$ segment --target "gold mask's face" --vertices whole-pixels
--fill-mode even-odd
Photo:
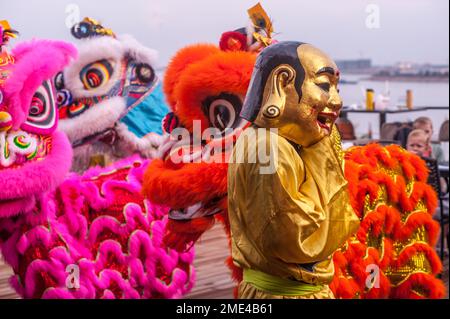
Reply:
[[[273,104],[281,107],[279,116],[271,118],[269,124],[267,116],[265,120],[266,124],[279,129],[279,134],[289,139],[302,146],[307,147],[319,141],[324,137],[330,134],[335,121],[338,116],[342,106],[342,102],[337,89],[339,78],[339,73],[336,64],[326,55],[315,47],[307,44],[298,46],[297,53],[305,72],[305,77],[301,88],[296,88],[293,78],[298,75],[292,67],[288,66],[289,72],[285,72],[284,79],[277,81],[277,70],[274,71],[270,83],[283,83],[278,86],[279,90],[270,90],[266,85],[266,101],[270,101],[269,105]],[[292,72],[291,80],[285,80],[290,77],[285,74]],[[301,91],[302,95],[300,101],[297,91]],[[279,95],[275,92],[281,92]],[[275,84],[270,87],[277,86]],[[265,114],[261,114],[263,118]]]
[[[305,70],[305,78],[301,89],[302,93],[302,97],[298,106],[298,120],[301,126],[305,128],[305,138],[306,144],[313,144],[331,133],[332,126],[337,118],[342,107],[342,101],[339,95],[337,86],[339,79],[339,73],[336,64],[329,57],[319,50],[310,45],[302,45],[297,50],[301,63]]]

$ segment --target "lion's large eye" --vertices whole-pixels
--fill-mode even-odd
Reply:
[[[149,83],[153,81],[155,77],[155,74],[153,69],[149,64],[141,63],[136,66],[136,75],[139,80],[143,83]]]
[[[220,95],[208,98],[204,103],[204,110],[206,115],[207,115],[212,126],[219,129],[220,131],[224,131],[227,128],[234,128],[239,122],[239,114],[241,110],[242,106],[242,102],[240,98],[234,94],[222,93]]]
[[[55,77],[54,82],[55,87],[57,91],[64,89],[65,84],[64,83],[64,77],[63,72],[59,72]]]
[[[98,88],[102,86],[108,82],[114,70],[112,64],[107,60],[102,60],[95,62],[88,65],[83,68],[80,74],[80,78],[86,90],[90,90]]]
[[[36,91],[33,96],[30,104],[28,116],[26,122],[22,125],[27,128],[28,131],[38,133],[48,133],[53,130],[56,125],[56,113],[55,108],[56,108],[53,90],[52,86],[50,81],[45,81]]]
[[[89,23],[85,22],[81,22],[76,24],[71,28],[71,32],[74,37],[78,39],[81,39],[86,38],[91,34],[92,30],[92,25]]]
[[[46,99],[44,95],[40,92],[36,92],[32,99],[31,106],[30,104],[29,116],[32,118],[37,118],[41,116],[45,113],[48,108],[46,106]]]

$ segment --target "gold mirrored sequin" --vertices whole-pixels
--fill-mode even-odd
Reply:
[[[378,250],[382,250],[384,253],[384,242],[383,240],[385,236],[385,234],[383,233],[378,236],[374,236],[370,235],[370,231],[367,236],[367,246],[376,248]],[[381,255],[380,258],[381,260]]]

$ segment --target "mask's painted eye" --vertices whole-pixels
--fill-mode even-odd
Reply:
[[[86,90],[91,90],[100,87],[108,82],[113,72],[113,68],[111,64],[108,60],[102,60],[95,62],[88,65],[83,68],[80,74],[80,78]]]
[[[62,72],[59,72],[55,77],[54,83],[55,85],[56,90],[59,90],[57,91],[64,89],[64,77]]]
[[[207,115],[212,126],[219,129],[220,131],[224,131],[227,128],[235,128],[239,121],[239,114],[241,110],[242,106],[242,101],[238,96],[231,94],[223,93],[218,96],[213,97],[209,97],[204,103],[204,110]]]
[[[316,84],[316,85],[326,92],[329,92],[331,87],[330,83],[320,83]]]
[[[52,86],[50,81],[45,81],[37,90],[33,96],[30,104],[28,116],[26,122],[22,126],[22,128],[30,132],[41,134],[46,134],[52,132],[56,126],[56,109],[55,100]]]

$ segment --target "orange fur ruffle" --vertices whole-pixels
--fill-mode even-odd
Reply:
[[[210,126],[209,120],[206,117],[202,109],[202,104],[207,97],[216,96],[222,93],[232,93],[244,97],[246,93],[250,80],[256,56],[254,53],[241,51],[234,52],[230,51],[225,52],[221,51],[215,54],[211,54],[199,62],[190,64],[179,77],[177,84],[174,88],[172,95],[176,101],[176,113],[184,127],[191,130],[193,125],[192,120],[201,120],[202,131]]]
[[[356,235],[357,241],[348,241],[345,247],[334,254],[333,259],[336,270],[336,275],[332,283],[331,288],[338,298],[353,298],[357,296],[361,298],[439,298],[445,293],[444,284],[434,276],[442,271],[442,264],[434,249],[439,233],[439,224],[431,218],[437,206],[437,196],[431,186],[427,184],[428,170],[425,161],[395,145],[384,147],[373,143],[363,147],[353,147],[345,155],[345,173],[348,184],[351,205],[362,220]],[[428,275],[417,271],[410,274],[409,279],[397,287],[393,287],[384,272],[389,268],[394,270],[405,265],[418,253],[422,253],[432,268]],[[380,276],[380,288],[367,289],[365,281],[368,275],[365,267],[371,263],[377,265],[381,271]],[[421,228],[426,232],[426,242],[418,241],[409,243],[410,238]],[[397,255],[393,248],[394,244],[404,246]],[[417,210],[418,202],[424,203],[426,210]],[[415,291],[426,291],[425,297],[415,293]],[[375,243],[378,247],[366,247],[370,243]],[[374,206],[373,210],[367,210],[367,195],[369,207]],[[379,202],[380,193],[385,199]],[[412,186],[409,191],[407,185]]]
[[[181,49],[177,52],[171,60],[165,72],[163,84],[163,89],[168,103],[172,110],[172,111],[176,112],[176,108],[177,98],[174,94],[174,88],[179,81],[181,75],[188,66],[201,60],[208,56],[220,52],[220,49],[216,46],[212,44],[194,44]]]
[[[159,159],[155,159],[150,164],[144,175],[143,190],[143,194],[152,201],[156,203],[169,206],[176,209],[185,208],[200,202],[205,203],[217,198],[226,196],[227,188],[227,173],[228,165],[225,163],[220,164],[202,163],[193,163],[185,164],[178,168],[173,168],[169,163]]]

